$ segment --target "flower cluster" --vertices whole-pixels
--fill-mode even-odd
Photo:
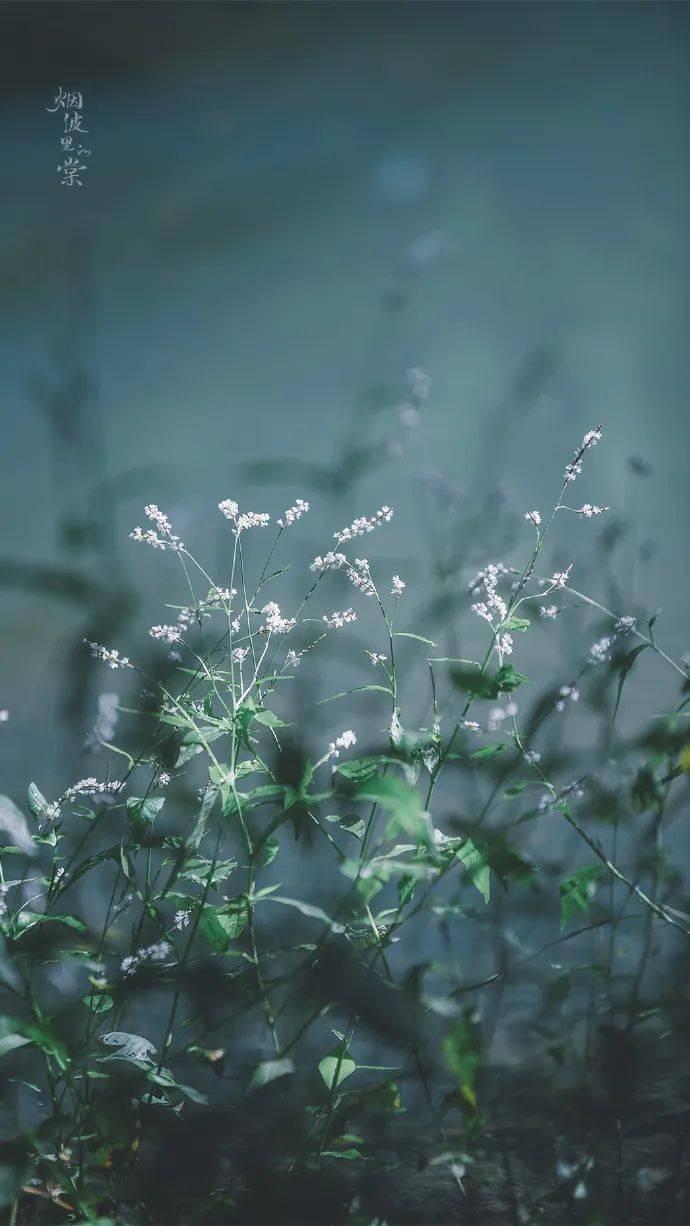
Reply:
[[[143,963],[162,962],[172,953],[172,947],[169,942],[164,940],[148,946],[143,947],[134,954],[126,957],[122,960],[121,969],[125,975],[132,975]]]
[[[171,643],[182,642],[182,635],[180,626],[164,624],[159,624],[151,627],[149,631],[149,635],[156,640],[163,640]]]
[[[107,664],[110,668],[115,669],[122,667],[132,667],[129,658],[121,656],[116,649],[110,649],[87,639],[82,640],[89,648],[93,657],[101,660]]]
[[[559,613],[557,606],[552,604],[548,606],[540,606],[539,613],[541,619],[556,619]]]
[[[385,654],[373,652],[367,649],[364,649],[371,662],[375,667],[379,664],[386,663],[387,657]]]
[[[341,569],[347,565],[347,558],[343,553],[330,551],[322,557],[320,555],[315,558],[309,567],[313,572],[320,573],[330,570],[337,570]]]
[[[108,793],[112,794],[117,793],[125,786],[122,782],[116,781],[99,783],[95,777],[89,777],[81,780],[67,789],[64,795],[64,799],[70,800],[80,796],[94,796]]]
[[[609,510],[609,507],[602,507],[592,504],[586,503],[576,510],[576,513],[585,518],[590,518],[595,517]]]
[[[367,559],[355,559],[354,564],[348,568],[347,577],[353,585],[366,596],[373,597],[377,595],[375,586],[371,577],[370,570],[370,565]]]
[[[260,632],[277,633],[282,634],[291,630],[296,624],[296,619],[283,618],[280,608],[276,602],[269,602],[261,611],[265,619],[264,625],[260,627]]]
[[[235,535],[239,535],[244,530],[254,527],[267,526],[270,521],[270,515],[266,513],[247,512],[240,514],[238,503],[230,499],[225,499],[218,504],[218,508],[224,516],[235,524]]]
[[[568,463],[565,470],[564,476],[566,483],[570,483],[574,481],[581,472],[582,466],[582,459],[586,451],[597,444],[600,440],[602,436],[602,427],[597,428],[586,433],[578,449],[575,451],[573,460]]]
[[[289,527],[309,511],[310,506],[309,502],[298,498],[293,506],[287,509],[284,514],[284,519],[278,519],[277,524],[281,527]]]
[[[570,701],[574,703],[578,702],[580,694],[579,689],[575,686],[565,685],[559,688],[559,696],[555,703],[555,709],[561,713],[565,708],[566,701]]]
[[[171,524],[167,516],[159,510],[156,504],[147,504],[144,509],[147,517],[156,527],[143,531],[139,526],[129,534],[131,539],[148,544],[154,548],[164,551],[168,547],[178,552],[184,548],[184,544],[177,535],[173,533]]]
[[[241,665],[249,653],[249,647],[238,647],[233,649],[231,654],[233,662]]]
[[[406,588],[406,583],[401,579],[399,575],[393,575],[392,582],[391,595],[395,596],[397,600]]]
[[[334,537],[340,545],[353,539],[371,532],[381,523],[390,521],[393,515],[392,509],[387,506],[382,506],[373,516],[356,518],[351,525],[338,532],[334,533]]]
[[[326,758],[334,757],[338,759],[341,750],[346,750],[354,746],[357,742],[357,737],[354,731],[350,730],[346,730],[333,741],[329,744],[328,751]]]
[[[338,629],[349,623],[354,623],[357,619],[357,615],[351,607],[341,612],[334,611],[332,614],[323,615],[322,619],[330,629]]]
[[[528,512],[524,513],[524,518],[527,522],[531,522],[537,528],[541,523],[541,515],[539,511],[535,510]]]
[[[497,591],[497,587],[500,577],[509,573],[506,567],[501,563],[489,563],[484,570],[479,571],[469,586],[470,594],[476,595],[483,591],[485,599],[471,604],[472,611],[492,624],[497,613],[499,622],[503,621],[507,615],[507,605]]]

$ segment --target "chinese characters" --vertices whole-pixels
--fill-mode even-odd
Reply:
[[[82,160],[91,157],[92,150],[81,143],[81,135],[87,135],[89,131],[84,125],[83,96],[80,91],[64,89],[59,86],[52,105],[45,108],[49,113],[62,113],[63,128],[59,143],[63,151],[62,163],[57,166],[57,171],[61,176],[61,185],[72,187],[76,186],[83,187],[81,175],[87,170],[87,163]]]

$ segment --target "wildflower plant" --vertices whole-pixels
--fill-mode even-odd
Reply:
[[[311,504],[300,498],[274,522],[268,513],[242,510],[232,498],[217,504],[226,534],[223,571],[214,578],[177,535],[168,516],[152,503],[144,508],[150,527],[129,534],[179,570],[186,600],[148,630],[162,664],[154,676],[116,648],[86,641],[94,665],[138,679],[145,701],[129,712],[137,732],[117,746],[112,739],[125,726],[125,703],[109,694],[94,741],[107,766],[97,775],[70,782],[52,799],[32,782],[23,807],[3,797],[1,871],[2,981],[7,999],[0,1050],[17,1061],[17,1082],[38,1102],[8,1171],[14,1217],[30,1197],[42,1202],[51,1222],[143,1211],[146,1193],[130,1187],[162,1128],[231,1100],[235,1111],[276,1085],[296,1101],[303,1124],[283,1140],[282,1170],[377,1160],[366,1124],[368,1109],[395,1116],[422,1097],[451,1183],[462,1196],[464,1168],[447,1137],[449,1115],[459,1122],[466,1148],[482,1128],[480,1020],[468,1003],[472,990],[454,960],[434,964],[412,1007],[402,981],[406,937],[421,925],[464,933],[510,884],[540,889],[540,867],[519,844],[520,829],[535,822],[564,823],[576,837],[585,860],[554,887],[556,923],[588,918],[599,886],[619,884],[648,920],[690,936],[688,915],[641,881],[593,831],[586,809],[592,778],[562,779],[551,769],[547,735],[553,722],[566,720],[589,677],[615,657],[619,681],[614,718],[629,674],[645,649],[673,672],[683,687],[677,711],[667,717],[668,737],[636,785],[643,806],[654,808],[690,767],[679,729],[689,674],[657,645],[653,624],[610,610],[572,586],[572,567],[540,574],[546,539],[562,510],[590,520],[606,509],[589,503],[573,509],[562,501],[602,433],[588,431],[567,467],[551,513],[524,512],[530,538],[518,563],[487,562],[470,582],[467,605],[487,636],[480,660],[433,656],[434,643],[410,625],[411,583],[352,550],[385,530],[394,513],[387,505],[333,533],[305,572],[302,598],[288,607],[276,600],[285,536],[297,531]],[[366,644],[367,680],[334,697],[338,718],[330,725],[320,705],[314,745],[290,779],[282,768],[286,745],[306,714],[284,697],[304,660],[314,669],[336,636],[347,636],[368,605],[378,611],[380,634]],[[558,618],[566,602],[597,612],[607,630],[580,652],[581,665],[527,715],[525,698],[534,684],[519,668],[523,637]],[[367,996],[380,990],[399,1016],[393,1066],[369,1062],[367,1004],[321,973],[335,957],[360,968]],[[301,846],[309,835],[320,848],[315,893],[299,891]],[[210,1017],[199,984],[215,974],[228,1005]],[[215,1220],[231,1220],[237,1181],[227,1171]],[[423,1059],[420,1012],[436,1023],[431,1061]],[[357,715],[362,694],[370,696],[377,732]],[[535,803],[515,822],[510,805],[528,793]],[[455,810],[448,798],[470,776],[466,800]],[[399,664],[418,656],[411,687]],[[93,877],[99,888],[86,909],[85,883]],[[232,1043],[239,1021],[246,1027],[242,1042]],[[601,922],[618,922],[615,906]],[[282,885],[281,859],[292,886]]]

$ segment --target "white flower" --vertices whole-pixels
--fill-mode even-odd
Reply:
[[[338,629],[349,623],[354,623],[357,619],[357,615],[351,608],[340,612],[335,611],[331,614],[323,615],[322,619],[329,628],[334,629]]]
[[[356,734],[351,730],[346,730],[333,741],[329,745],[328,751],[326,758],[334,757],[338,758],[340,755],[340,750],[346,750],[354,746],[357,742]]]
[[[286,633],[292,629],[296,624],[296,619],[283,618],[279,607],[276,602],[270,602],[261,610],[265,618],[265,623],[260,629],[261,632],[277,633]]]
[[[322,573],[328,570],[338,570],[347,565],[347,557],[342,553],[335,553],[330,551],[323,557],[317,556],[311,564],[310,569],[315,572]]]
[[[373,531],[379,524],[390,521],[393,515],[392,509],[387,506],[383,506],[373,515],[369,517],[359,517],[353,521],[351,525],[338,532],[334,532],[334,538],[341,544],[357,537]]]
[[[530,765],[536,765],[541,759],[541,755],[537,752],[531,749],[526,749],[524,752],[524,757],[526,762]]]
[[[151,637],[157,640],[163,640],[170,643],[181,642],[182,638],[181,630],[179,626],[169,625],[161,624],[163,625],[155,625],[150,628],[149,633]]]
[[[121,657],[116,649],[109,649],[101,645],[86,639],[82,640],[90,649],[92,656],[105,662],[110,668],[115,669],[122,667],[132,667],[128,657]]]
[[[602,435],[602,428],[597,428],[586,433],[580,445],[574,454],[574,459],[567,464],[564,475],[566,483],[573,482],[581,472],[582,464],[582,459],[586,451],[597,444],[600,440]]]
[[[287,654],[284,667],[293,667],[295,668],[299,666],[301,659],[301,654],[292,649],[290,649]]]
[[[559,612],[558,608],[554,605],[548,606],[540,606],[540,617],[544,619],[556,619]]]
[[[231,654],[233,662],[237,663],[241,665],[249,653],[249,647],[239,647],[234,649]]]
[[[373,652],[365,648],[365,652],[369,657],[372,663],[375,667],[379,664],[384,664],[388,657],[384,654]]]
[[[541,525],[541,516],[539,512],[535,510],[528,512],[524,513],[524,519],[528,522],[530,522],[537,526]]]
[[[146,947],[143,947],[134,954],[124,958],[121,963],[121,969],[124,974],[129,975],[134,974],[138,967],[144,963],[164,961],[172,952],[172,948],[169,942],[164,940]]]
[[[469,586],[469,590],[472,595],[482,593],[486,599],[471,604],[472,612],[493,624],[495,613],[500,621],[504,621],[508,611],[506,603],[497,591],[497,585],[501,577],[509,573],[506,567],[501,563],[489,563],[484,570],[479,571]]]
[[[161,787],[165,787],[169,785],[171,778],[170,774],[168,772],[162,771],[158,777],[158,785]]]
[[[552,576],[550,581],[549,581],[552,586],[558,588],[565,588],[568,581],[572,567],[572,562],[564,572],[555,572]]]
[[[480,724],[473,720],[466,719],[462,721],[462,726],[466,729],[471,731],[478,732],[481,730]]]
[[[504,654],[509,655],[513,653],[513,637],[508,633],[503,633],[497,637],[496,644],[499,651]]]
[[[284,514],[284,519],[278,519],[277,522],[280,527],[288,527],[298,520],[309,511],[310,503],[302,499],[297,499],[294,505],[286,510]]]
[[[270,521],[270,515],[266,513],[247,512],[240,514],[237,502],[230,499],[225,499],[218,504],[218,508],[224,516],[235,524],[235,535],[239,535],[243,531],[253,527],[267,526]]]
[[[181,931],[189,925],[190,921],[190,916],[188,912],[183,910],[179,910],[174,914],[173,926],[176,930]]]
[[[589,655],[590,661],[595,664],[609,660],[609,651],[614,641],[612,637],[608,636],[604,636],[591,646]]]
[[[591,518],[599,515],[609,510],[609,507],[601,507],[593,504],[585,503],[576,512],[581,516],[587,518]]]
[[[99,783],[95,777],[89,777],[81,780],[67,789],[64,794],[64,798],[69,800],[81,796],[92,796],[110,793],[118,793],[124,786],[124,782],[116,781]]]
[[[634,629],[637,620],[631,616],[623,616],[616,622],[615,629],[616,634],[624,634]]]
[[[139,526],[129,534],[131,539],[148,544],[155,548],[163,551],[168,547],[177,552],[181,551],[185,546],[178,536],[173,533],[171,524],[167,516],[159,510],[156,504],[147,504],[144,509],[148,519],[155,524],[156,528],[143,531]]]
[[[348,578],[353,585],[365,595],[372,597],[376,597],[376,589],[370,574],[370,567],[367,559],[355,559],[354,565],[349,567],[347,572]]]
[[[407,585],[398,575],[393,575],[392,582],[391,594],[397,598],[399,598],[402,593],[405,589]]]
[[[556,710],[561,711],[565,710],[565,700],[569,699],[572,702],[576,703],[579,699],[579,689],[575,686],[563,685],[559,691],[559,698],[555,704]]]
[[[0,722],[5,723],[3,722],[8,722],[9,718],[9,709],[0,709]]]

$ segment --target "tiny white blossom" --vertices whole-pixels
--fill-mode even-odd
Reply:
[[[170,774],[168,772],[162,771],[158,777],[158,786],[165,787],[169,785],[171,778]]]
[[[249,653],[249,647],[239,647],[234,649],[231,654],[233,662],[237,663],[241,665]]]
[[[396,574],[392,578],[392,583],[391,594],[398,599],[407,586],[405,582],[401,580],[400,576]]]
[[[144,509],[148,519],[155,524],[155,528],[144,531],[138,526],[129,534],[131,539],[148,544],[154,548],[164,551],[168,547],[177,552],[181,551],[185,546],[177,535],[173,533],[170,521],[166,515],[160,511],[156,504],[147,504]]]
[[[327,626],[332,629],[338,629],[349,623],[354,623],[357,619],[357,615],[351,607],[341,612],[335,611],[333,613],[323,615],[322,619]]]
[[[541,516],[539,511],[535,510],[528,512],[524,513],[524,519],[538,527],[541,523]]]
[[[301,661],[301,654],[292,649],[290,649],[287,654],[285,661],[285,667],[291,667],[295,668],[298,667]]]
[[[182,637],[181,630],[179,626],[161,624],[152,626],[149,631],[149,635],[156,640],[163,640],[169,643],[182,642]]]
[[[476,721],[466,719],[462,721],[462,726],[466,729],[470,731],[479,732],[481,729],[481,725]]]
[[[356,734],[351,730],[345,730],[332,742],[329,745],[327,757],[340,757],[340,750],[346,750],[354,746],[357,742]]]
[[[604,636],[590,647],[589,657],[591,662],[595,664],[603,662],[609,659],[609,652],[614,640],[611,636]]]
[[[270,602],[261,610],[265,618],[265,624],[259,629],[263,632],[276,633],[284,634],[291,630],[296,624],[296,619],[283,618],[279,607],[276,602]]]
[[[328,570],[338,570],[347,565],[347,557],[342,553],[337,553],[330,551],[322,557],[318,555],[311,564],[310,569],[315,572],[322,573]]]
[[[365,648],[365,652],[369,657],[372,663],[375,667],[379,664],[384,664],[388,657],[384,654],[373,652]]]
[[[582,466],[582,459],[586,451],[597,444],[600,440],[602,435],[601,427],[586,433],[578,449],[575,451],[573,460],[566,465],[564,476],[567,483],[572,483],[581,472]]]
[[[636,622],[635,617],[629,616],[623,616],[616,622],[615,629],[616,634],[624,634],[634,629]]]
[[[122,667],[132,667],[128,657],[121,657],[119,653],[116,649],[110,649],[89,640],[85,639],[83,641],[89,648],[93,657],[101,660],[107,664],[110,668],[115,669]]]
[[[543,619],[556,619],[559,612],[558,608],[554,604],[549,606],[540,606],[540,617]]]
[[[104,782],[99,783],[95,777],[89,777],[81,780],[67,789],[64,794],[64,798],[70,800],[80,796],[92,796],[111,793],[117,793],[124,787],[124,783],[119,781]]]
[[[181,931],[189,925],[190,921],[190,916],[188,912],[183,910],[179,910],[174,914],[173,926],[176,930]]]
[[[0,722],[3,723],[8,722],[9,718],[9,710],[5,708],[0,709]]]
[[[592,504],[586,503],[576,510],[581,517],[590,518],[597,516],[609,510],[609,507],[602,507]]]
[[[525,761],[530,765],[536,765],[541,759],[541,754],[531,749],[526,749],[524,752]]]
[[[550,582],[551,585],[557,588],[564,588],[569,580],[572,563],[564,572],[555,572],[552,576]]]
[[[362,516],[357,518],[346,528],[334,533],[334,537],[339,545],[360,536],[372,532],[379,524],[390,521],[393,515],[392,509],[387,506],[383,506],[373,515],[369,517]]]
[[[277,522],[280,527],[288,527],[298,520],[309,511],[310,506],[309,502],[302,499],[297,499],[294,505],[286,510],[284,514],[284,519],[278,519]]]
[[[496,644],[499,651],[504,654],[509,655],[513,653],[513,637],[508,633],[503,633],[497,637]]]
[[[240,514],[237,501],[226,499],[218,503],[218,508],[224,516],[235,524],[235,535],[238,536],[243,531],[253,527],[267,526],[270,521],[270,515],[266,513],[247,512]]]
[[[376,589],[370,574],[370,566],[367,559],[355,559],[354,565],[349,567],[347,573],[348,578],[353,585],[365,595],[372,597],[376,597]]]

